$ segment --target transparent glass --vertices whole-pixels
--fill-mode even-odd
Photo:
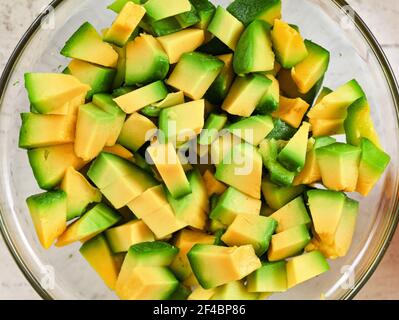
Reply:
[[[331,0],[284,0],[284,19],[299,26],[304,36],[331,50],[331,63],[324,85],[334,88],[353,78],[357,78],[365,90],[373,108],[373,118],[385,149],[392,157],[392,161],[385,175],[369,197],[362,199],[355,195],[361,202],[361,211],[352,247],[348,255],[344,258],[331,262],[331,271],[284,294],[273,295],[272,299],[351,299],[369,278],[381,259],[395,230],[398,221],[399,143],[398,118],[398,89],[392,72],[381,49],[365,25],[346,5],[345,1]],[[109,25],[114,17],[113,13],[104,9],[111,0],[61,1],[52,2],[53,9],[43,22],[43,15],[33,24],[16,49],[4,73],[0,83],[1,100],[0,121],[0,225],[4,238],[19,266],[33,286],[44,299],[114,299],[115,295],[108,289],[78,253],[79,244],[60,249],[56,248],[44,251],[39,244],[25,202],[29,195],[40,192],[33,177],[25,151],[18,149],[17,143],[20,124],[19,113],[29,111],[29,105],[23,85],[23,73],[28,72],[60,71],[68,61],[58,53],[66,40],[84,21],[90,21],[99,30]],[[213,1],[226,6],[230,1]]]

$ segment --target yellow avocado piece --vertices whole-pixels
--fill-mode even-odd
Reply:
[[[279,103],[279,109],[272,113],[273,117],[281,119],[295,128],[299,128],[302,122],[303,118],[310,106],[309,104],[300,98],[293,99],[287,98],[280,96]]]
[[[48,114],[63,115],[72,115],[77,116],[79,108],[81,105],[85,104],[86,93],[82,93],[68,102],[66,103],[62,106],[57,108],[52,111],[47,113]]]
[[[119,46],[124,46],[144,16],[146,12],[145,8],[143,6],[135,4],[132,2],[127,2],[115,20],[110,28],[105,32],[104,39],[105,41],[113,43]]]
[[[108,146],[104,147],[103,152],[109,153],[113,154],[130,161],[134,162],[134,154],[120,144],[116,144],[112,146]]]
[[[158,210],[164,206],[168,204],[168,202],[164,191],[162,185],[160,185],[150,188],[140,195],[134,199],[127,205],[131,211],[135,214],[136,217],[142,219],[142,217]]]
[[[312,133],[314,137],[319,137],[323,136],[336,135],[345,133],[344,126],[344,119],[320,119],[317,118],[313,119],[309,119],[309,123],[311,124],[312,129]]]
[[[214,194],[220,195],[226,191],[227,187],[226,185],[216,179],[211,171],[207,170],[204,172],[203,177],[205,183],[208,195],[209,196],[210,196]]]
[[[198,29],[190,28],[181,31],[164,36],[158,37],[157,39],[161,44],[169,57],[170,64],[174,64],[178,62],[180,58],[184,53],[191,52],[195,51],[198,47],[202,45],[205,39],[205,34],[204,30]]]
[[[218,165],[218,164],[222,162],[224,158],[233,147],[241,143],[241,139],[238,137],[229,132],[225,132],[219,136],[211,145],[211,156],[212,164]]]
[[[165,99],[157,103],[153,104],[153,106],[161,109],[178,105],[186,103],[185,102],[184,92],[180,91],[178,92],[169,93],[165,98]]]
[[[199,286],[193,291],[187,299],[188,300],[211,300],[212,296],[215,294],[216,290],[216,288],[208,289],[203,289],[203,288]]]
[[[305,162],[305,166],[301,172],[295,177],[293,184],[294,186],[303,185],[310,185],[321,180],[321,173],[317,162],[316,153],[314,147],[314,139],[309,140],[312,141],[310,147],[308,144],[308,149]]]

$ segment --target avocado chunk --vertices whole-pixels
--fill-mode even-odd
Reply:
[[[126,46],[125,46],[121,48],[115,45],[113,47],[115,51],[117,51],[119,57],[118,58],[118,62],[116,68],[116,73],[113,81],[112,88],[112,89],[116,89],[121,87],[125,82],[126,70]]]
[[[166,83],[178,90],[183,91],[185,95],[194,100],[197,100],[202,98],[223,69],[224,65],[223,61],[220,60],[215,57],[205,54],[197,52],[192,52],[190,53],[184,53],[177,64]]]
[[[233,68],[233,54],[229,54],[219,55],[215,57],[224,62],[224,67],[217,78],[212,84],[206,93],[205,98],[212,103],[219,105],[221,105],[226,97],[232,84],[234,80],[235,76]]]
[[[264,72],[273,70],[274,66],[275,56],[272,50],[272,43],[270,37],[270,26],[262,20],[255,20],[248,26],[242,34],[235,50],[234,59],[234,70],[236,74],[241,75],[257,72]]]
[[[265,94],[269,88],[272,82],[271,80],[264,76],[259,74],[251,75],[243,77],[237,77],[230,89],[228,94],[221,108],[230,114],[240,116],[247,117],[251,116],[254,111]]]
[[[91,87],[91,90],[87,92],[86,99],[88,100],[92,99],[93,95],[97,93],[105,92],[109,91],[112,87],[113,83],[116,73],[115,69],[108,68],[92,64],[88,62],[83,61],[74,59],[70,62],[68,66],[63,72],[63,73],[72,75],[73,76],[83,83]]]
[[[311,240],[311,238],[307,226],[302,224],[279,233],[273,235],[271,241],[270,246],[268,252],[268,260],[272,262],[282,260],[289,257],[296,255],[302,251]]]
[[[255,253],[259,256],[261,256],[268,250],[271,239],[277,226],[277,223],[274,219],[258,215],[248,214],[241,214],[236,216],[233,222],[227,229],[221,238],[222,241],[229,246],[238,246],[250,244],[254,247]]]
[[[204,130],[202,130],[198,142],[201,145],[210,145],[216,140],[220,130],[222,130],[226,123],[228,119],[226,115],[224,114],[219,114],[211,113],[208,117],[206,121],[204,126]]]
[[[160,209],[164,206],[168,204],[165,192],[162,185],[157,185],[157,186],[150,188],[134,199],[128,204],[129,209],[140,219],[143,219],[143,217]]]
[[[369,140],[365,138],[361,138],[361,148],[362,152],[360,160],[359,171],[359,175],[356,188],[356,191],[365,196],[369,194],[384,172],[390,162],[390,156],[380,149]]]
[[[297,131],[295,128],[293,128],[285,122],[280,119],[275,119],[273,120],[274,124],[274,129],[271,131],[267,137],[267,139],[284,140],[290,140],[294,135]]]
[[[191,10],[191,3],[187,0],[149,0],[143,5],[148,15],[155,20],[160,20],[180,14]]]
[[[262,192],[267,204],[271,209],[277,210],[281,208],[299,195],[305,191],[305,187],[303,185],[293,186],[279,186],[273,183],[266,177],[262,182]]]
[[[187,176],[192,192],[178,199],[174,198],[170,192],[167,192],[167,198],[175,214],[176,218],[186,223],[191,227],[201,230],[205,230],[207,219],[207,214],[209,211],[209,200],[205,184],[198,169],[188,172]]]
[[[253,20],[262,20],[269,24],[269,25],[273,25],[275,20],[281,18],[281,0],[234,0],[226,9],[239,20],[246,25],[250,24]]]
[[[204,125],[205,100],[197,100],[167,108],[162,109],[159,118],[159,126],[161,139],[163,135],[166,141],[171,141],[175,143],[183,143],[194,138],[194,137],[200,133]]]
[[[163,80],[166,76],[169,70],[169,58],[159,42],[152,35],[142,34],[126,44],[126,85],[147,84],[159,80]],[[140,65],[140,69],[136,67]]]
[[[194,51],[200,46],[202,45],[205,39],[205,34],[203,30],[197,29],[191,28],[193,29],[187,29],[174,33],[156,38],[161,44],[165,51],[168,55],[170,64],[174,64],[178,62],[183,54]]]
[[[176,15],[175,18],[181,27],[182,28],[184,29],[195,25],[200,22],[200,19],[197,12],[196,8],[192,5],[191,6],[190,11],[189,11]]]
[[[375,146],[380,146],[379,138],[374,126],[370,113],[370,107],[367,99],[364,97],[359,99],[349,106],[348,110],[348,114],[345,120],[344,125],[346,136],[347,143],[352,144],[350,145],[360,146],[362,138],[366,138],[372,142]]]
[[[77,170],[81,169],[86,163],[81,159],[75,155],[73,144],[64,144],[58,146],[42,147],[29,150],[28,153],[29,160],[33,173],[38,184],[43,190],[49,190],[60,184],[68,167],[71,166]]]
[[[189,182],[186,176],[180,161],[178,157],[175,149],[171,143],[163,144],[158,144],[158,143],[151,146],[146,150],[148,154],[155,165],[163,180],[168,190],[174,198],[180,198],[192,192],[191,187]]]
[[[103,41],[101,36],[89,22],[85,22],[69,39],[61,51],[61,54],[67,57],[97,64],[106,67],[116,68],[118,59],[118,53],[113,49],[111,45]]]
[[[300,172],[303,168],[305,164],[307,148],[308,138],[310,127],[308,123],[304,122],[298,131],[288,143],[281,151],[278,156],[278,161],[280,162],[290,170]]]
[[[299,128],[301,125],[303,119],[310,106],[307,102],[301,99],[302,98],[291,99],[281,96],[280,95],[279,102],[279,106],[278,110],[272,113],[273,117],[282,119],[282,120],[290,125],[295,128]]]
[[[213,173],[209,170],[206,170],[203,175],[203,179],[205,184],[208,196],[212,198],[213,195],[220,195],[224,193],[226,191],[227,187],[222,183],[215,178]],[[211,209],[215,208],[211,205]],[[212,202],[211,199],[210,199],[211,204]]]
[[[184,29],[176,18],[177,16],[170,17],[160,20],[156,20],[147,15],[146,15],[141,22],[140,25],[141,28],[148,33],[157,37],[171,34],[180,31]],[[181,14],[184,15],[185,13]]]
[[[257,270],[247,277],[248,282],[247,287],[248,292],[284,292],[288,289],[287,286],[287,280],[286,261],[279,261],[277,262],[266,262],[262,263],[262,267]]]
[[[213,17],[216,10],[216,8],[210,1],[206,0],[190,0],[191,4],[193,5],[196,10],[197,13],[200,20],[200,21],[194,26],[203,30],[206,30],[210,22]]]
[[[211,211],[210,216],[211,219],[217,220],[226,225],[230,225],[238,215],[244,214],[259,215],[261,206],[261,201],[248,196],[239,191],[232,187],[229,187],[221,196],[218,201],[215,208]]]
[[[49,249],[57,238],[66,230],[67,204],[67,196],[64,191],[58,190],[60,191],[51,191],[29,197],[26,201],[38,238],[41,244],[45,249]]]
[[[305,94],[309,92],[317,83],[321,79],[323,78],[328,68],[330,59],[330,54],[327,50],[313,42],[305,39],[305,44],[308,54],[308,56],[301,62],[295,65],[291,71],[292,78],[296,84],[298,88],[300,93]]]
[[[213,36],[210,40],[206,42],[200,47],[199,47],[197,51],[208,54],[216,56],[230,54],[234,53],[233,52],[229,47],[216,37]]]
[[[289,229],[303,224],[309,226],[311,225],[311,220],[307,211],[302,197],[299,196],[272,214],[270,217],[277,221],[278,227],[277,225],[276,232],[278,233],[283,232]]]
[[[127,148],[135,152],[141,148],[155,133],[157,129],[156,125],[149,119],[142,115],[138,113],[134,113],[130,115],[124,124],[118,138],[118,143]]]
[[[24,75],[25,83],[25,87],[28,93],[28,97],[31,104],[38,113],[50,113],[69,103],[83,94],[86,95],[91,88],[87,85],[82,83],[75,77],[70,75],[64,74],[38,73],[27,73]]]
[[[357,147],[341,143],[335,143],[316,150],[316,154],[317,162],[319,166],[323,183],[328,189],[338,191],[355,192],[359,173],[359,166],[361,154],[361,149]]]
[[[66,171],[65,175],[61,183],[60,188],[62,190],[67,194],[67,219],[68,221],[80,216],[84,213],[88,205],[92,203],[97,203],[101,202],[102,196],[99,190],[91,185],[82,174],[76,171],[73,167],[69,167]]]
[[[335,234],[343,213],[343,210],[346,199],[345,195],[343,193],[329,190],[312,190],[307,192],[308,199],[308,203],[312,218],[315,232],[316,232],[320,240],[327,245],[333,244]]]
[[[112,97],[115,98],[119,97],[133,91],[133,90],[137,88],[130,86],[125,86],[113,90]]]
[[[126,114],[122,111],[114,101],[112,96],[108,94],[95,94],[91,102],[101,109],[114,117],[114,120],[109,131],[109,137],[106,142],[106,146],[114,146],[116,143],[126,118]]]
[[[274,49],[276,53],[276,58],[283,68],[289,69],[295,66],[302,61],[308,56],[308,52],[304,41],[299,32],[288,24],[282,21],[283,20],[275,19],[274,26],[271,32],[271,37]]]
[[[218,135],[217,139],[212,143],[210,148],[211,150],[211,163],[217,165],[223,162],[224,157],[226,157],[233,147],[241,143],[242,142],[240,138],[232,134],[226,130],[221,130]]]
[[[76,155],[86,161],[90,161],[99,155],[105,146],[110,136],[110,130],[114,122],[114,116],[104,111],[92,103],[88,103],[79,107],[76,128],[76,134],[74,150]]]
[[[275,76],[268,74],[264,75],[271,81],[272,81],[268,89],[261,99],[259,103],[256,108],[255,113],[257,113],[263,115],[269,114],[277,110],[278,110],[279,106],[280,92],[280,86],[278,81],[275,77]]]
[[[236,18],[230,13],[222,7],[218,6],[212,19],[208,27],[208,31],[212,33],[216,37],[220,40],[232,50],[235,50],[240,37],[245,28],[245,26]]]
[[[62,115],[26,113],[21,113],[22,124],[19,136],[19,148],[29,149],[41,147],[47,147],[49,146],[70,143],[74,142],[75,136],[76,116]]]
[[[204,289],[200,286],[193,290],[193,291],[187,299],[188,300],[211,300],[212,296],[215,294],[216,288],[208,289]]]
[[[127,42],[130,38],[142,19],[146,13],[146,11],[143,7],[132,2],[127,2],[123,7],[119,14],[111,26],[106,32],[104,36],[104,41],[112,43],[118,46],[123,47]]]
[[[58,239],[56,246],[60,247],[68,245],[74,242],[84,240],[82,241],[88,240],[99,234],[109,228],[115,224],[120,221],[121,217],[118,213],[104,204],[100,203],[95,206],[76,221],[70,225],[68,227],[62,235]]]
[[[195,244],[187,255],[192,269],[198,281],[203,288],[206,289],[214,288],[224,284],[242,279],[260,267],[261,263],[259,259],[256,255],[252,246],[248,245],[230,248],[212,245],[200,244]],[[208,271],[212,269],[212,273]]]
[[[260,194],[262,175],[262,168],[263,166],[262,159],[257,149],[251,145],[246,143],[242,143],[233,147],[221,163],[217,165],[215,177],[219,180],[256,199],[260,199]]]
[[[178,233],[175,239],[174,244],[179,250],[179,252],[173,261],[170,266],[171,270],[175,273],[178,278],[183,281],[187,279],[192,274],[192,270],[189,261],[187,257],[187,253],[191,250],[194,245],[199,243],[204,244],[212,245],[215,241],[215,236],[206,234],[202,232],[185,229]]]
[[[110,289],[114,291],[119,271],[118,263],[117,263],[116,258],[112,253],[110,248],[104,236],[101,234],[84,243],[79,250],[82,255]]]
[[[136,164],[136,160],[133,153],[131,152],[120,144],[116,144],[110,147],[105,147],[103,150],[103,152],[113,154],[122,158],[130,161]]]
[[[313,252],[304,254],[300,256],[294,258],[288,261],[286,266],[287,270],[287,274],[288,288],[291,288],[297,285],[313,278],[329,270],[329,266],[326,260],[322,254],[318,250]]]
[[[274,126],[271,116],[265,115],[257,115],[246,118],[228,126],[228,130],[235,135],[239,137],[245,141],[255,146],[259,145],[266,136],[273,130]]]
[[[259,296],[257,293],[251,293],[247,291],[247,289],[242,281],[233,281],[226,284],[215,289],[215,292],[211,299],[212,300],[257,300]]]

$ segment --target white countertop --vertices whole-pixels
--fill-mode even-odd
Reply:
[[[383,47],[399,79],[399,2],[395,0],[347,0],[367,23]],[[0,1],[0,52],[0,74],[10,54],[25,31],[33,20],[50,0],[15,0],[11,2]],[[399,266],[399,232],[397,232],[391,246],[375,274],[358,296],[358,298],[369,299],[399,299],[399,278],[396,273]],[[12,259],[0,236],[0,299],[40,299],[23,276]]]

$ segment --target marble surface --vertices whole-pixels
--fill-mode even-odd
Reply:
[[[383,47],[399,79],[399,37],[399,1],[395,0],[347,0],[366,22]],[[0,74],[3,69],[9,56],[20,38],[32,21],[44,7],[48,4],[49,0],[15,0],[11,2],[0,1]],[[359,299],[399,299],[399,278],[396,273],[399,265],[399,230],[395,236],[389,249],[379,267],[371,279],[357,297]],[[1,237],[0,238],[0,299],[40,299],[25,279],[17,267],[10,255]]]

